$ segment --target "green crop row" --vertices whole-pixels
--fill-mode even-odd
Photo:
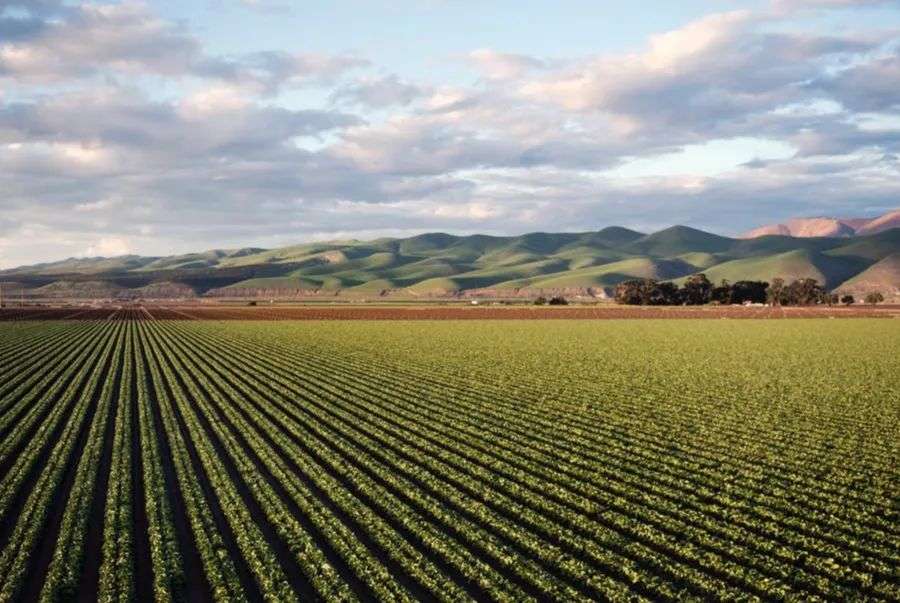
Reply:
[[[900,471],[900,323],[881,320],[728,321],[226,322],[146,321],[138,311],[114,321],[3,323],[0,336],[0,602],[20,599],[130,601],[442,600],[900,600]]]

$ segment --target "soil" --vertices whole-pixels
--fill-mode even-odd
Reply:
[[[485,305],[481,306],[425,305],[369,306],[365,305],[253,306],[197,305],[129,307],[115,306],[85,309],[59,307],[15,308],[0,309],[0,321],[31,320],[319,320],[447,320],[508,319],[517,320],[540,319],[697,319],[806,318],[900,318],[900,305],[813,306],[809,307],[727,306],[623,306],[608,304],[588,306],[566,306],[562,307]]]

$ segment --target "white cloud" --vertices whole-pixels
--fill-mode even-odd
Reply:
[[[79,203],[73,206],[73,211],[80,212],[98,212],[110,209],[116,206],[119,202],[114,199],[109,198],[93,201]]]
[[[481,72],[484,77],[501,80],[518,78],[530,71],[540,69],[546,66],[545,62],[537,58],[519,54],[505,53],[487,48],[473,50],[468,56],[469,61]]]
[[[798,10],[807,9],[825,9],[858,8],[883,5],[900,4],[897,0],[772,0],[772,4],[775,9],[783,13],[792,13]]]
[[[493,204],[484,202],[471,202],[461,204],[457,203],[444,205],[439,203],[425,211],[432,212],[436,216],[442,218],[462,219],[478,221],[494,218],[506,213],[504,209]]]
[[[147,4],[133,0],[124,0],[118,3],[82,3],[67,9],[62,17],[47,20],[32,32],[5,42],[0,38],[0,78],[12,78],[18,86],[55,83],[100,75],[114,74],[123,77],[151,75],[172,78],[194,78],[219,80],[242,86],[249,94],[273,94],[283,87],[311,84],[325,84],[346,71],[366,66],[368,62],[360,57],[314,53],[292,53],[281,51],[262,51],[234,57],[211,56],[205,52],[199,39],[183,26],[174,24],[155,15]]]
[[[72,10],[65,19],[50,21],[33,36],[4,44],[0,48],[0,76],[13,76],[19,81],[51,81],[89,75],[102,68],[135,73],[147,72],[173,75],[187,72],[199,53],[198,41],[181,28],[154,16],[144,4],[127,0],[118,4],[82,4]]]
[[[96,242],[85,249],[81,255],[84,257],[112,257],[130,254],[132,248],[127,239],[120,237],[103,237]]]
[[[364,57],[264,50],[229,57],[212,54],[187,26],[165,21],[149,5],[131,2],[72,5],[42,0],[22,23],[0,23],[0,34],[17,28],[0,43],[0,225],[5,263],[77,254],[162,253],[229,245],[260,245],[319,237],[441,230],[503,232],[525,228],[582,229],[615,223],[646,228],[678,221],[736,232],[788,206],[801,215],[836,208],[849,215],[863,201],[870,212],[897,205],[900,130],[892,118],[898,110],[897,32],[869,30],[828,35],[803,20],[820,10],[862,3],[781,1],[760,11],[714,14],[650,38],[639,50],[551,60],[482,47],[464,55],[472,76],[470,85],[426,84],[372,67]],[[309,86],[322,88],[309,95],[291,91]]]

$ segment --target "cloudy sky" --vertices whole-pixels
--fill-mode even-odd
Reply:
[[[729,234],[796,215],[875,215],[900,204],[900,2],[869,0],[645,0],[627,3],[520,0],[332,0],[176,0],[75,3],[61,0],[0,0],[0,268],[70,256],[173,253],[218,247],[273,246],[312,240],[404,235],[427,231],[508,233],[587,230],[618,224],[647,231],[681,223]]]

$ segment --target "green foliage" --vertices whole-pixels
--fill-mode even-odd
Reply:
[[[882,293],[875,291],[876,292],[871,292],[866,295],[865,300],[866,304],[875,305],[884,301],[884,297]]]
[[[776,278],[766,290],[767,303],[778,306],[806,306],[821,303],[836,303],[835,297],[824,290],[815,279],[809,278],[798,279],[788,285],[781,279]]]
[[[900,394],[900,327],[893,319],[813,320],[764,321],[640,321],[186,322],[173,321],[0,324],[0,517],[4,539],[0,562],[0,600],[95,598],[105,601],[187,600],[186,582],[199,583],[195,598],[222,600],[634,600],[802,600],[898,600],[895,460],[900,452],[900,426],[889,417]],[[44,583],[28,583],[47,559]],[[135,572],[142,554],[148,556],[151,571]],[[146,519],[140,533],[136,510]]]
[[[617,303],[629,305],[701,305],[709,303],[724,304],[763,303],[767,298],[766,294],[768,283],[753,281],[739,281],[733,284],[724,279],[718,286],[714,286],[702,273],[688,278],[680,289],[674,282],[659,282],[653,279],[633,280],[620,283],[615,289],[615,299]]]

